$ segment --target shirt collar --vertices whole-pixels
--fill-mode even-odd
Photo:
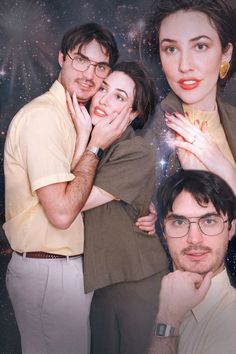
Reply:
[[[211,310],[225,295],[228,291],[229,287],[231,287],[229,279],[226,270],[224,270],[218,274],[214,277],[212,279],[210,288],[202,302],[192,309],[192,312],[195,318],[198,322],[202,320],[201,319],[205,317],[207,312]]]
[[[57,100],[59,105],[62,106],[63,106],[64,110],[68,111],[66,100],[65,90],[62,84],[57,80],[56,80],[50,88],[49,91],[56,99]]]

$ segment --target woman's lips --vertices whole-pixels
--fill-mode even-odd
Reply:
[[[179,86],[183,89],[186,90],[192,90],[196,88],[200,85],[201,80],[198,80],[194,78],[190,78],[186,79],[182,79],[178,81]]]
[[[101,108],[96,106],[94,109],[94,113],[96,116],[103,117],[107,116],[107,114],[105,110],[101,109]]]

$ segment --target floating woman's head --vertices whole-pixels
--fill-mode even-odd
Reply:
[[[104,81],[101,87],[92,99],[90,107],[90,113],[92,120],[92,122],[95,126],[101,119],[114,113],[119,113],[126,107],[131,107],[132,109],[130,116],[130,123],[135,120],[137,127],[142,128],[149,116],[153,112],[156,104],[156,91],[154,82],[149,75],[145,68],[140,64],[136,62],[121,62],[115,66],[110,74]]]
[[[228,1],[220,0],[157,0],[153,5],[149,18],[145,34],[145,40],[147,53],[157,60],[160,59],[165,74],[168,82],[173,91],[183,100],[186,99],[189,104],[209,94],[213,97],[216,92],[216,84],[218,80],[224,83],[232,74],[235,68],[236,55],[235,50],[235,38],[236,34],[235,17],[234,11]],[[201,92],[200,96],[196,95],[197,91]],[[188,98],[195,95],[194,99]]]

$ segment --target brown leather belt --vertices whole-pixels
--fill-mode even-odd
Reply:
[[[47,259],[68,258],[64,255],[53,254],[39,251],[29,252],[22,253],[15,251],[15,253],[21,256],[24,256],[25,254],[25,257],[30,258]],[[82,255],[72,255],[74,256],[69,256],[69,258],[79,257]]]

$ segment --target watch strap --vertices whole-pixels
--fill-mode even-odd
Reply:
[[[85,149],[93,153],[99,160],[103,157],[104,153],[104,150],[98,147],[94,146],[90,146]]]
[[[178,336],[178,331],[175,327],[168,324],[162,323],[156,323],[154,327],[154,334],[155,336],[166,337],[173,337]]]

